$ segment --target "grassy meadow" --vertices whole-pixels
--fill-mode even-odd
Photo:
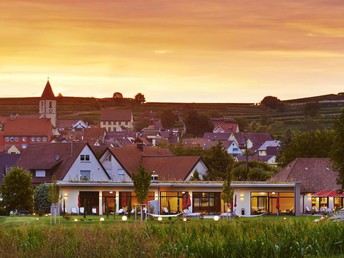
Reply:
[[[325,221],[318,223],[313,222],[315,217],[276,217],[244,218],[215,221],[211,219],[192,219],[185,222],[181,220],[171,220],[139,222],[131,220],[124,222],[118,217],[107,218],[103,221],[99,221],[99,216],[89,216],[81,222],[81,217],[75,217],[68,221],[63,219],[57,225],[50,225],[50,217],[10,216],[12,217],[0,217],[0,257],[341,257],[344,253],[344,224]]]

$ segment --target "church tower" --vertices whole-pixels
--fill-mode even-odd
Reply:
[[[51,86],[49,80],[48,80],[45,87],[39,102],[39,110],[40,118],[50,118],[53,126],[56,127],[57,121],[56,103],[56,99]]]

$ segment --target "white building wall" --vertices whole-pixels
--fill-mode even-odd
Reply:
[[[199,178],[202,179],[205,174],[206,176],[207,171],[207,167],[205,165],[202,161],[199,161],[192,171],[186,179],[185,181],[188,181],[192,179],[193,173],[197,170],[199,174]]]
[[[80,171],[83,170],[89,170],[90,172],[90,181],[109,181],[109,178],[107,176],[105,171],[97,159],[93,154],[93,153],[88,146],[85,146],[85,147],[81,152],[78,157],[75,161],[66,175],[63,179],[63,181],[80,181]],[[81,161],[80,158],[81,155],[89,155],[90,159],[89,161]]]

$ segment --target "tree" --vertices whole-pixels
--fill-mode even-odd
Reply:
[[[272,96],[266,96],[261,102],[260,104],[263,106],[274,109],[277,109],[282,110],[284,108],[284,104],[281,100],[276,97]]]
[[[229,169],[228,168],[226,178],[223,184],[222,193],[221,192],[221,197],[224,203],[227,204],[228,209],[233,201],[233,190],[231,186],[231,173]]]
[[[188,133],[195,136],[201,136],[206,132],[212,131],[212,126],[210,122],[210,119],[206,115],[200,114],[197,111],[193,110],[189,112],[188,112],[186,116],[185,122],[186,128]]]
[[[265,181],[269,179],[276,173],[278,169],[271,166],[263,162],[255,161],[249,161],[247,164],[246,161],[243,161],[235,163],[231,171],[234,180],[241,181]]]
[[[298,158],[326,158],[330,157],[330,153],[334,142],[334,134],[333,130],[316,130],[312,131],[300,132],[293,135],[292,140],[286,146],[282,141],[283,147],[277,159],[278,163],[282,166],[285,166],[295,159]]]
[[[54,218],[54,222],[56,225],[56,218],[58,211],[58,205],[60,201],[60,189],[57,185],[55,176],[53,176],[52,179],[53,183],[49,185],[49,188],[48,199],[51,203],[51,217],[50,224],[52,221],[51,222],[53,216]],[[86,207],[85,208],[86,210]]]
[[[137,199],[139,202],[139,203],[143,204],[148,195],[148,193],[151,181],[151,173],[146,172],[146,170],[144,166],[140,163],[138,168],[137,173],[133,173],[132,176],[132,178],[134,186],[134,190],[136,194]]]
[[[15,210],[27,210],[31,213],[33,210],[33,194],[32,181],[32,177],[30,173],[17,167],[14,167],[9,170],[8,174],[4,176],[3,183],[1,186],[1,191],[3,200],[3,204],[8,212]]]
[[[162,125],[164,129],[168,129],[173,128],[178,119],[178,116],[171,110],[165,110],[161,115],[160,117]]]
[[[151,173],[146,172],[145,168],[142,164],[141,162],[140,162],[137,173],[132,173],[132,178],[134,186],[134,190],[136,194],[137,199],[140,204],[143,204],[148,195],[150,185],[151,181]],[[141,214],[141,220],[143,220],[143,211]]]
[[[35,212],[39,214],[40,216],[46,213],[49,213],[50,211],[51,203],[48,198],[49,192],[49,186],[46,184],[40,184],[34,191],[34,208]]]
[[[332,145],[331,158],[334,169],[338,171],[338,177],[337,181],[341,186],[343,192],[344,188],[344,140],[343,142],[344,136],[344,109],[343,109],[341,114],[336,120],[334,124],[334,140]]]
[[[139,103],[140,104],[146,102],[144,95],[141,93],[137,93],[139,94],[136,94],[134,98],[135,102]]]
[[[230,169],[234,161],[231,157],[226,151],[223,147],[222,143],[219,140],[218,143],[214,146],[207,150],[206,154],[204,156],[204,161],[208,168],[207,177],[206,175],[207,180],[223,180],[225,179],[227,174],[227,170]]]

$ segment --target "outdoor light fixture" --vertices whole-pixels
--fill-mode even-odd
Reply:
[[[110,194],[114,193],[112,192],[114,191],[110,191]]]
[[[216,215],[215,217],[214,215],[214,221],[218,221],[220,218],[220,217]]]
[[[75,222],[79,221],[77,220],[79,219],[74,219]]]
[[[185,223],[187,220],[187,218],[184,217],[183,220]]]
[[[127,216],[123,215],[125,216],[122,216],[122,221],[127,221]]]
[[[101,216],[100,221],[104,221],[104,218],[102,217]]]
[[[160,215],[158,218],[159,221],[162,221],[162,217]]]

